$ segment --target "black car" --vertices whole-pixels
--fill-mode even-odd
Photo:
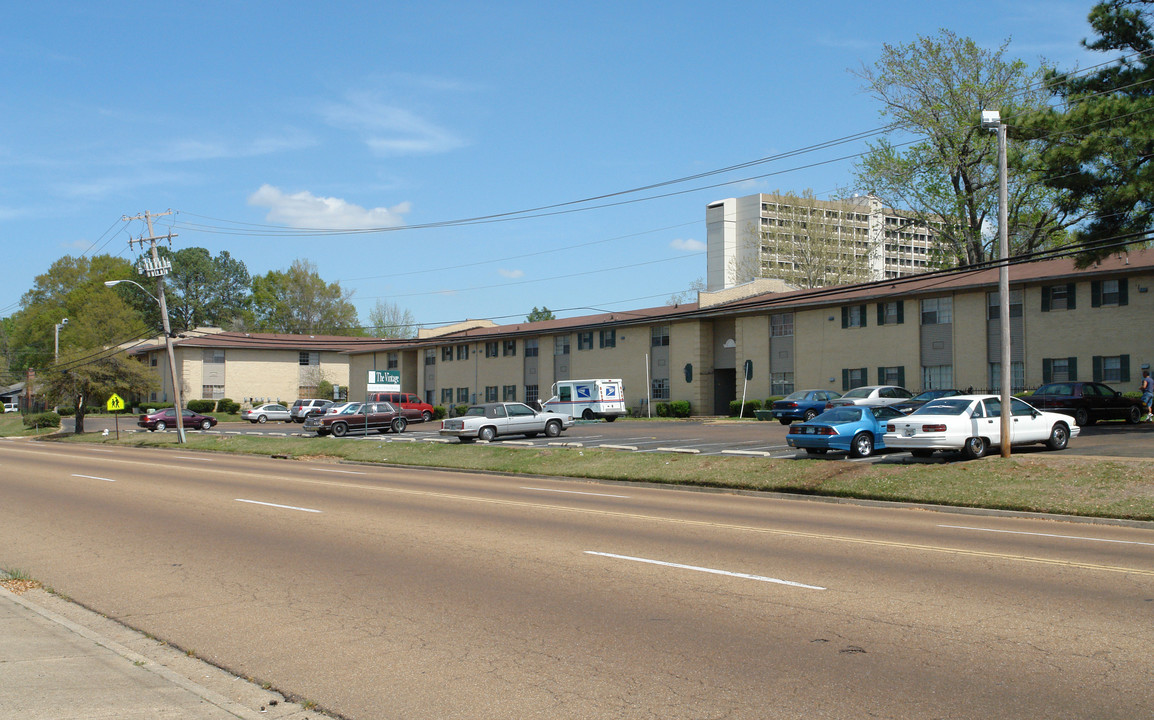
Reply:
[[[931,389],[922,392],[909,399],[890,406],[904,414],[909,414],[929,401],[943,397],[953,396],[962,394],[962,392],[956,389]]]
[[[1139,399],[1128,397],[1100,382],[1071,382],[1051,382],[1040,387],[1026,399],[1030,404],[1040,409],[1062,413],[1073,417],[1077,425],[1086,426],[1102,420],[1124,420],[1128,423],[1138,423],[1145,413],[1145,407]]]

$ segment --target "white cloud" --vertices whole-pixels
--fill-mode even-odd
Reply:
[[[679,238],[674,240],[669,245],[674,249],[690,252],[701,252],[707,250],[707,245],[700,241],[693,239],[683,239]]]
[[[404,202],[389,208],[380,208],[367,209],[338,198],[316,196],[306,191],[290,194],[283,193],[279,188],[265,184],[248,198],[249,205],[270,208],[266,220],[296,228],[325,229],[362,229],[400,226],[404,224],[403,216],[411,210],[410,203]]]
[[[378,154],[388,156],[443,153],[465,145],[463,140],[444,128],[408,109],[385,104],[367,93],[356,93],[350,95],[344,103],[331,103],[322,110],[322,114],[330,125],[360,133],[368,147]]]
[[[499,269],[498,271],[501,276],[510,279],[515,279],[520,278],[524,276],[524,272],[521,270],[515,270]]]

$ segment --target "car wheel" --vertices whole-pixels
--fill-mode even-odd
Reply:
[[[346,435],[348,431],[348,427],[347,424],[342,422],[343,423],[334,423],[331,429],[332,433],[335,437],[342,437]]]
[[[433,418],[433,414],[429,411],[425,410],[427,411],[423,411],[422,416],[423,422],[431,422]]]
[[[1057,422],[1052,429],[1049,438],[1046,443],[1047,447],[1051,450],[1061,450],[1067,447],[1069,439],[1069,430],[1066,425]]]
[[[1128,411],[1126,417],[1126,422],[1129,424],[1135,424],[1139,423],[1143,414],[1141,410],[1138,406],[1131,406]]]
[[[582,419],[588,421],[594,419],[594,414],[590,409],[586,408],[582,415]]]
[[[1088,409],[1083,407],[1075,409],[1075,416],[1074,414],[1075,423],[1080,426],[1088,426],[1094,423]]]
[[[861,458],[868,457],[873,453],[874,445],[873,437],[867,432],[861,432],[853,438],[850,448],[850,452],[851,456]]]
[[[156,424],[155,429],[159,431],[165,431],[167,427],[166,423],[163,421],[158,421]]]
[[[480,429],[478,435],[478,439],[489,442],[495,439],[496,435],[496,429],[490,426],[487,426]]]
[[[823,448],[806,448],[806,453],[810,455],[823,455],[827,453],[827,449]]]
[[[783,425],[787,426],[791,424],[792,420],[787,418],[779,418],[779,423]]]
[[[394,433],[400,433],[404,432],[407,426],[407,421],[403,418],[395,418],[391,424],[391,428]]]
[[[616,416],[609,416],[604,418],[605,421],[609,423],[613,422],[617,419]]]
[[[212,428],[212,422],[207,419],[201,422],[200,427],[202,431],[206,431]]]
[[[963,455],[968,459],[978,459],[984,456],[987,447],[985,438],[979,437],[969,437],[965,442],[962,449]]]
[[[545,436],[553,438],[558,437],[561,433],[562,429],[560,421],[553,420],[548,422],[545,427]]]
[[[928,458],[933,456],[934,452],[933,450],[921,449],[910,450],[911,456],[919,458]]]
[[[803,417],[805,422],[810,421],[816,417],[818,413],[814,409],[810,408],[811,409],[806,410]]]
[[[266,423],[267,419],[267,417],[263,414],[258,416],[256,422],[262,424]]]
[[[319,438],[320,437],[324,437],[328,435],[329,431],[318,428],[316,432]]]

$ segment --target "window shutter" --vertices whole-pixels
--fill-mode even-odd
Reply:
[[[1092,360],[1093,362],[1093,371],[1092,380],[1095,382],[1102,382],[1102,356],[1093,356]]]
[[[1050,311],[1050,300],[1051,290],[1049,286],[1043,286],[1041,296],[1041,312],[1045,313]]]
[[[1067,283],[1067,309],[1070,310],[1076,309],[1076,297],[1075,293],[1076,285],[1075,283]]]
[[[1091,281],[1091,307],[1097,308],[1101,306],[1101,281]]]
[[[849,315],[847,306],[843,306],[841,309],[841,313],[842,317],[841,322],[841,328],[847,328],[849,324]]]
[[[877,382],[879,385],[885,383],[885,373],[884,368],[879,366],[877,369]]]
[[[1069,380],[1072,381],[1078,381],[1077,364],[1077,357],[1067,357]]]
[[[1049,358],[1043,358],[1042,363],[1042,379],[1044,384],[1052,383],[1052,360]]]
[[[861,327],[867,327],[867,314],[868,306],[863,304],[860,308]]]
[[[1128,285],[1127,278],[1123,278],[1118,281],[1119,287],[1119,293],[1118,306],[1124,306],[1128,304]]]
[[[904,301],[897,301],[897,324],[904,324]]]
[[[1120,382],[1125,383],[1130,383],[1130,356],[1127,354],[1120,356]]]
[[[843,392],[844,392],[850,389],[849,384],[849,369],[842,369],[842,388]]]
[[[885,323],[885,303],[877,303],[876,310],[877,308],[877,322],[878,326],[883,326]]]
[[[902,387],[905,387],[905,370],[904,366],[900,366],[898,373],[898,380],[897,384]]]
[[[864,367],[860,369],[860,376],[862,379],[862,385],[868,384],[868,368]]]

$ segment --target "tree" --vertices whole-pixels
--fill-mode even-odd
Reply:
[[[539,309],[535,306],[527,316],[527,322],[535,322],[553,320],[557,319],[555,316],[547,307],[543,306]]]
[[[369,325],[367,329],[370,334],[384,338],[414,338],[417,334],[417,324],[411,311],[396,304],[378,300],[369,313]]]
[[[707,285],[703,278],[699,277],[692,282],[688,290],[672,294],[666,301],[666,305],[678,305],[696,302],[697,298],[699,292],[707,290]]]
[[[352,335],[358,332],[356,307],[351,303],[352,291],[344,291],[337,282],[327,283],[319,276],[315,264],[310,261],[297,259],[287,271],[273,271],[253,279],[252,311],[255,324],[259,331],[295,334],[321,334]]]
[[[124,352],[117,352],[104,349],[88,349],[76,351],[60,358],[60,363],[43,374],[43,390],[48,397],[70,402],[75,404],[75,433],[84,433],[84,420],[89,404],[104,404],[113,393],[140,396],[146,394],[158,385],[157,375],[142,363],[127,358]]]
[[[173,268],[165,277],[166,299],[172,330],[178,332],[201,326],[225,327],[244,317],[250,301],[251,279],[244,263],[231,257],[227,250],[214,257],[203,247],[190,247],[174,251],[159,247],[160,255],[171,262]],[[159,310],[153,301],[151,305],[137,304],[139,310],[160,325]]]
[[[886,138],[874,144],[855,170],[859,187],[905,205],[917,215],[915,223],[925,225],[944,223],[939,234],[940,264],[973,264],[996,258],[995,248],[997,213],[998,178],[996,137],[980,125],[980,110],[999,110],[1003,121],[1010,121],[1046,107],[1046,92],[1042,85],[1043,69],[1030,70],[1024,62],[1005,58],[1008,42],[992,52],[981,49],[973,40],[942,30],[937,38],[920,37],[909,45],[884,45],[882,56],[872,68],[865,66],[856,74],[865,81],[865,89],[883,104],[882,116],[896,128],[920,137],[903,150]],[[1034,251],[1064,238],[1066,228],[1080,220],[1059,202],[1061,193],[1043,184],[1037,161],[1043,146],[1039,141],[1010,143],[1008,217],[1012,254]]]
[[[1154,97],[1149,90],[1154,80],[1154,37],[1149,0],[1110,0],[1094,5],[1088,19],[1098,38],[1082,45],[1094,51],[1126,53],[1120,60],[1088,74],[1049,72],[1046,79],[1060,105],[1036,112],[1023,123],[1021,135],[1047,143],[1040,157],[1047,184],[1059,193],[1064,211],[1072,213],[1083,209],[1089,212],[1089,221],[1076,229],[1075,239],[1086,246],[1078,261],[1084,266],[1117,250],[1115,244],[1149,232],[1154,226],[1154,135],[1151,131]]]

